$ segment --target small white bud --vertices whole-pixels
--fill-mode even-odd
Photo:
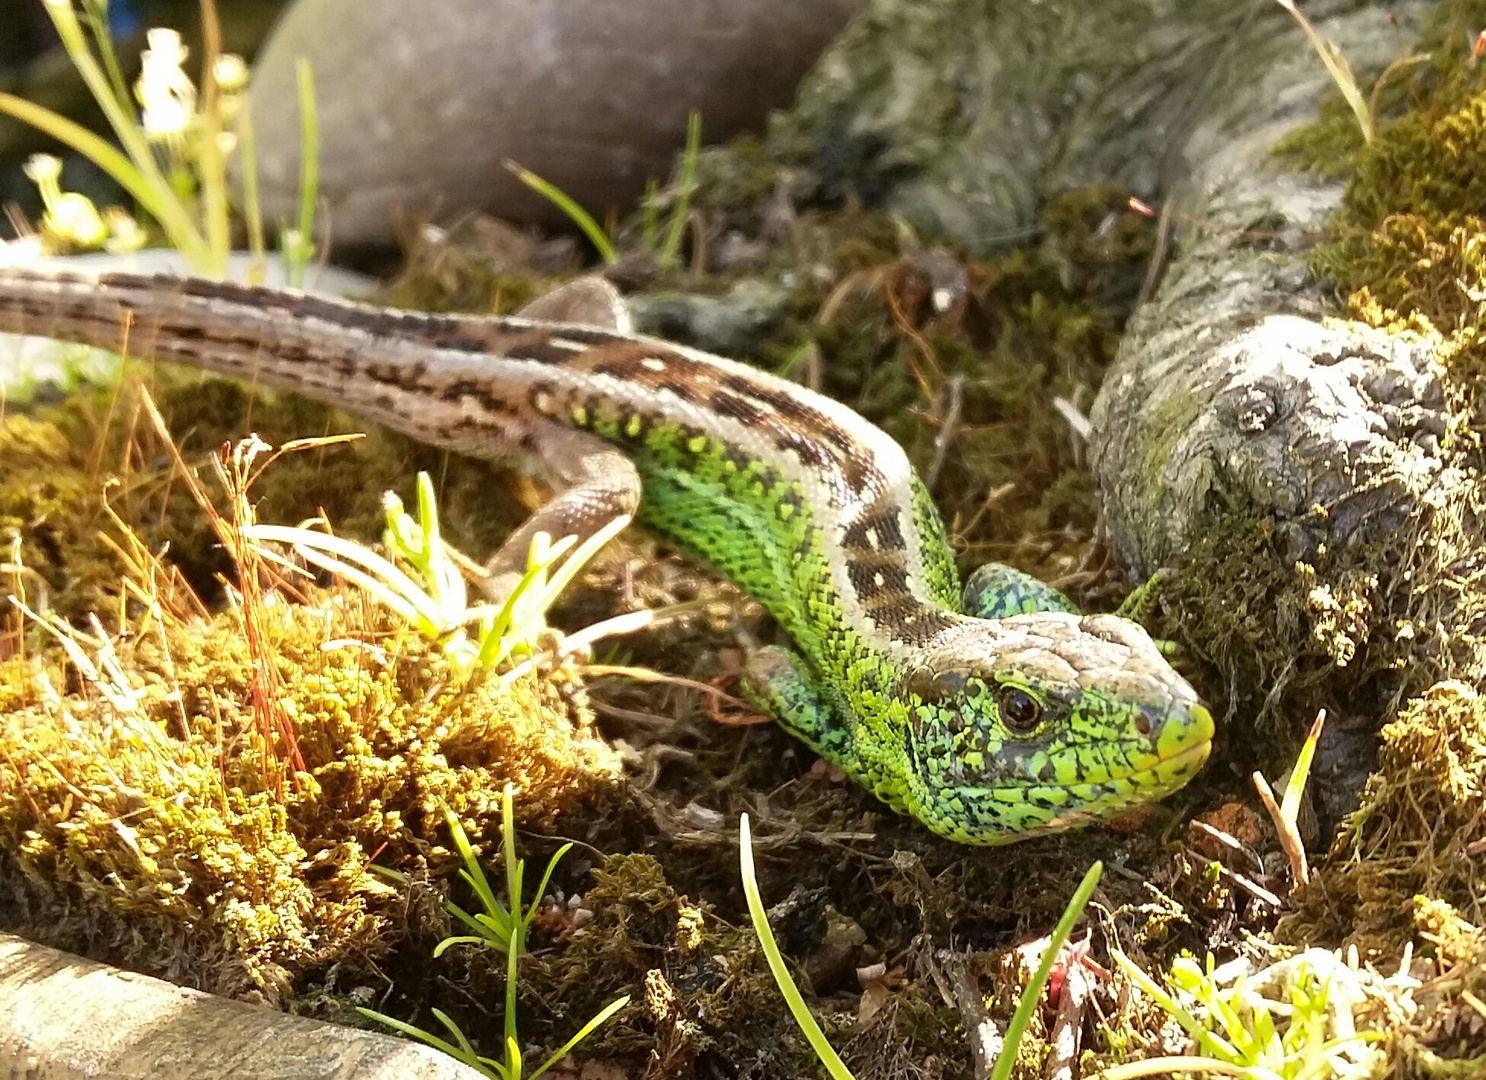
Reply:
[[[62,163],[61,159],[53,155],[41,153],[30,155],[23,167],[26,176],[40,187],[58,181],[62,170]]]
[[[222,93],[233,94],[240,92],[246,85],[248,77],[248,67],[243,58],[237,54],[227,53],[219,56],[213,66],[213,76]]]

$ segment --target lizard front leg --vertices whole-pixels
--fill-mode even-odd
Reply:
[[[989,563],[976,569],[967,579],[963,593],[963,609],[966,614],[987,619],[999,619],[1042,611],[1066,612],[1072,614],[1081,614],[1076,605],[1058,590],[1034,577],[1003,564]]]
[[[850,778],[871,790],[876,786],[859,756],[852,728],[842,711],[832,703],[804,658],[791,650],[777,646],[766,646],[751,653],[743,672],[742,691],[750,701],[826,760],[842,769]]]

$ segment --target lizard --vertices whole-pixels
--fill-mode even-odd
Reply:
[[[1052,586],[994,563],[971,574],[963,590],[941,516],[903,450],[887,434],[836,400],[742,363],[630,332],[621,302],[577,287],[540,299],[521,315],[507,317],[406,312],[276,288],[120,272],[85,276],[0,268],[0,330],[76,342],[204,369],[330,403],[454,452],[523,460],[558,492],[503,544],[489,565],[494,580],[520,569],[534,533],[583,538],[622,513],[735,582],[772,616],[792,642],[753,649],[742,672],[746,695],[782,727],[886,804],[954,842],[997,845],[1110,817],[1179,789],[1203,767],[1214,735],[1213,716],[1140,625],[1112,614],[1084,614]]]

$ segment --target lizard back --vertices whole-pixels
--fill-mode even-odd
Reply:
[[[818,662],[829,647],[816,614],[828,609],[889,655],[918,647],[953,623],[959,584],[936,510],[899,445],[840,403],[742,364],[659,340],[600,328],[527,319],[402,312],[285,290],[161,276],[109,273],[95,277],[0,269],[0,330],[66,339],[144,358],[188,365],[313,398],[373,418],[431,444],[494,458],[532,456],[532,425],[551,423],[586,431],[620,447],[640,471],[644,489],[639,518],[653,529],[731,577],[765,606]]]

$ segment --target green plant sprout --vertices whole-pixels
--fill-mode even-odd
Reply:
[[[1275,0],[1279,5],[1291,14],[1304,33],[1337,87],[1356,117],[1366,143],[1371,144],[1374,138],[1374,118],[1369,103],[1363,96],[1349,62],[1336,43],[1322,36],[1298,8],[1293,0]]]
[[[449,1054],[492,1080],[521,1080],[525,1074],[516,1025],[518,961],[526,951],[526,938],[557,863],[573,845],[566,842],[550,859],[530,907],[521,908],[524,862],[515,854],[512,785],[506,784],[502,798],[502,837],[510,910],[495,895],[458,818],[445,806],[444,814],[456,850],[462,862],[460,876],[471,886],[483,910],[472,914],[450,901],[446,910],[474,933],[444,938],[433,951],[435,959],[456,944],[478,944],[507,953],[504,1019],[504,1062],[479,1055],[453,1019],[437,1007],[431,1011],[456,1042],[450,1042],[420,1028],[371,1009],[358,1008],[356,1012]],[[631,1000],[627,994],[607,1004],[557,1051],[547,1058],[531,1075],[539,1078]],[[373,867],[394,881],[405,882],[407,876],[386,868]]]
[[[168,244],[182,255],[192,273],[219,278],[225,276],[231,243],[227,162],[241,148],[245,219],[254,259],[249,278],[262,281],[262,231],[251,123],[246,95],[247,67],[241,57],[222,53],[215,0],[200,0],[204,44],[200,94],[182,66],[188,53],[176,31],[160,28],[150,29],[133,95],[126,84],[108,27],[108,0],[81,0],[82,19],[70,0],[42,0],[67,54],[102,111],[122,150],[66,117],[15,95],[0,92],[0,111],[39,130],[83,156],[118,183],[161,230]],[[44,234],[62,247],[132,251],[144,245],[144,231],[124,212],[100,214],[83,195],[59,190],[60,161],[38,154],[26,170],[40,190],[46,210]],[[284,231],[288,279],[298,283],[313,253],[312,235],[318,153],[312,85],[301,68],[300,103],[305,145],[297,228]]]
[[[580,229],[593,246],[606,266],[618,263],[618,253],[602,226],[574,200],[559,188],[512,160],[507,160],[504,165],[523,183],[555,205]]]
[[[1255,1080],[1320,1080],[1352,1073],[1356,1065],[1339,1056],[1341,1049],[1385,1038],[1380,1032],[1351,1033],[1351,1015],[1346,1003],[1331,1002],[1333,979],[1321,977],[1303,955],[1289,972],[1287,1002],[1264,997],[1244,973],[1224,988],[1210,953],[1204,967],[1188,954],[1174,961],[1169,978],[1174,993],[1159,986],[1121,951],[1112,949],[1112,955],[1126,975],[1188,1033],[1196,1044],[1196,1054],[1154,1058],[1107,1069],[1098,1080],[1125,1080],[1180,1072],[1217,1074]],[[1328,1037],[1339,1026],[1350,1032],[1340,1037]]]
[[[669,270],[675,266],[695,187],[695,178],[701,143],[701,115],[694,109],[688,116],[686,143],[682,158],[676,202],[667,221],[664,238],[660,238],[659,217],[659,188],[654,180],[648,181],[643,205],[642,242],[644,250],[651,252],[662,269]],[[619,252],[603,227],[577,202],[555,185],[515,162],[508,160],[504,165],[521,181],[560,209],[587,238],[606,265],[613,265],[619,261]]]
[[[665,238],[658,251],[653,246],[653,236],[647,245],[648,250],[656,251],[657,262],[662,269],[669,270],[674,267],[679,252],[681,238],[689,216],[691,198],[694,192],[696,172],[701,143],[701,115],[694,109],[688,116],[687,136],[682,158],[677,196],[668,221]],[[652,194],[647,200],[646,212],[648,221],[654,221],[657,198]]]
[[[296,226],[282,229],[280,236],[280,251],[285,261],[286,279],[292,287],[302,287],[306,268],[316,253],[313,237],[314,215],[318,192],[319,132],[312,71],[307,60],[302,57],[296,60],[296,80],[301,119],[301,171]]]
[[[1276,828],[1280,842],[1290,864],[1293,880],[1300,885],[1309,882],[1307,859],[1298,825],[1301,804],[1313,760],[1327,713],[1323,708],[1318,713],[1298,755],[1287,782],[1282,802],[1277,803],[1271,788],[1261,772],[1255,771],[1252,775],[1252,781]]]
[[[840,1058],[810,1012],[791,975],[771,931],[756,879],[748,814],[740,817],[740,864],[742,883],[750,917],[772,974],[793,1018],[832,1080],[855,1080],[855,1076]],[[1053,931],[1037,968],[1020,998],[989,1080],[1006,1080],[1015,1062],[1018,1045],[1040,1001],[1054,964],[1102,875],[1102,863],[1096,861],[1086,873]]]
[[[542,532],[533,538],[526,571],[504,603],[469,605],[464,578],[441,536],[433,484],[427,472],[417,475],[417,519],[409,516],[394,493],[383,498],[387,524],[383,539],[393,556],[411,565],[422,581],[417,581],[394,562],[354,542],[313,528],[255,524],[245,527],[244,535],[255,543],[269,542],[290,545],[303,560],[347,579],[395,612],[426,637],[441,644],[444,651],[460,672],[497,667],[511,657],[534,654],[536,638],[545,627],[545,613],[593,556],[630,522],[629,515],[620,515],[575,548],[576,538],[570,536],[554,543]]]

